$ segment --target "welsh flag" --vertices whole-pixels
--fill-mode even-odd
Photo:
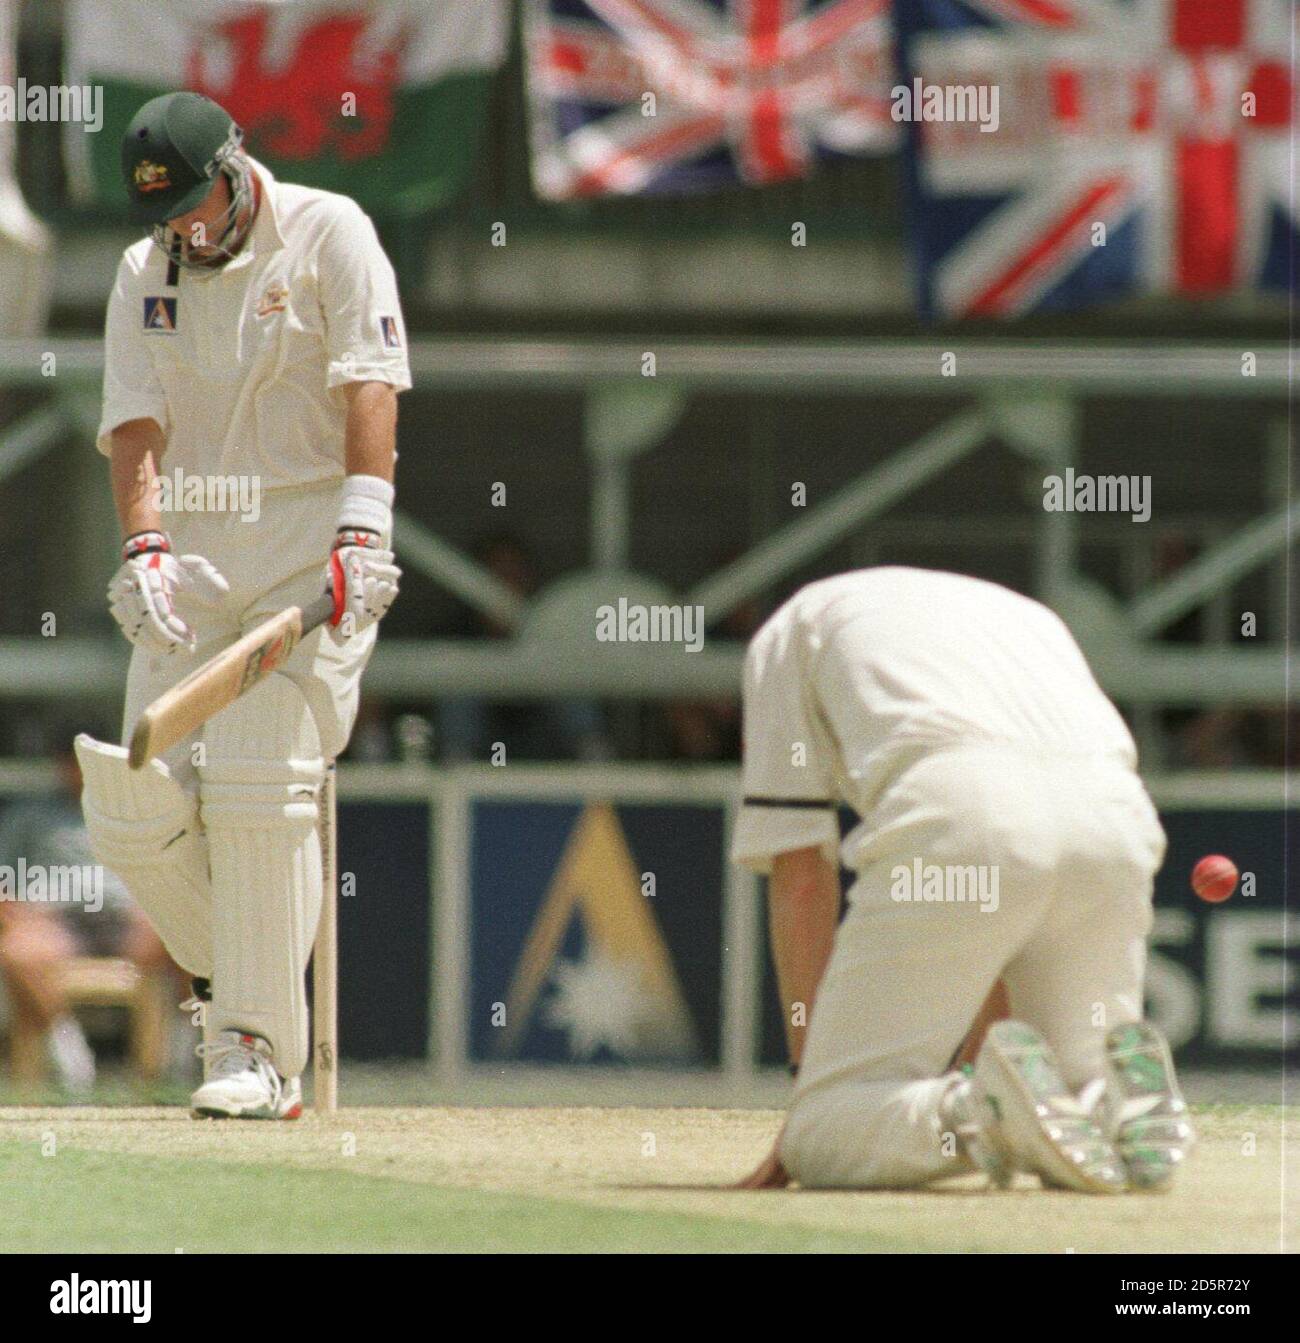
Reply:
[[[419,215],[453,200],[468,179],[483,127],[491,75],[504,59],[508,32],[508,0],[174,0],[67,0],[67,82],[103,86],[104,124],[100,134],[69,133],[66,147],[80,194],[114,209],[125,204],[119,165],[120,138],[136,109],[153,96],[181,87],[198,91],[218,101],[244,129],[248,151],[281,179],[349,194],[376,218]]]

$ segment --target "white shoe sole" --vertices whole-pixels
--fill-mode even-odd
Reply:
[[[1123,1192],[1128,1185],[1123,1163],[1087,1109],[1066,1089],[1049,1046],[1032,1028],[1015,1021],[1002,1021],[991,1027],[979,1056],[972,1081],[976,1109],[991,1138],[1018,1169],[1036,1173],[1046,1185],[1080,1192],[1106,1194]]]
[[[1178,1085],[1169,1047],[1161,1032],[1150,1023],[1140,1022],[1112,1028],[1106,1039],[1107,1089],[1114,1129],[1113,1142],[1125,1166],[1132,1188],[1156,1192],[1167,1188],[1195,1145],[1195,1131]]]
[[[301,1117],[303,1107],[299,1104],[284,1113],[267,1113],[264,1107],[239,1107],[222,1109],[214,1106],[192,1107],[190,1112],[193,1119],[231,1119],[261,1121],[292,1121]]]
[[[301,1118],[303,1107],[301,1095],[283,1097],[279,1105],[272,1107],[261,1101],[242,1104],[236,1102],[197,1104],[191,1104],[191,1117],[198,1119],[234,1119],[270,1121],[284,1120],[289,1121]]]

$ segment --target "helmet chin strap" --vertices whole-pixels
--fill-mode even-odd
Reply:
[[[252,170],[244,153],[234,153],[219,166],[230,187],[230,203],[213,225],[214,239],[202,244],[204,255],[194,256],[190,240],[163,221],[151,230],[154,241],[173,263],[185,269],[200,271],[221,268],[235,256],[252,226],[254,200]]]

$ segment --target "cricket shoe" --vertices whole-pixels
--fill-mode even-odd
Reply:
[[[205,1061],[207,1078],[191,1097],[191,1112],[194,1117],[287,1120],[299,1118],[302,1112],[302,1095],[300,1078],[284,1079],[272,1065],[270,1045],[262,1037],[234,1030],[224,1030],[211,1042],[199,1046],[200,1055]]]
[[[987,1124],[980,1122],[968,1065],[964,1076],[946,1093],[940,1105],[941,1119],[946,1128],[954,1133],[963,1153],[996,1187],[1004,1189],[1010,1186],[1015,1172],[1015,1167]]]
[[[1046,1186],[1092,1193],[1119,1193],[1128,1186],[1124,1164],[1087,1105],[1067,1089],[1051,1049],[1034,1029],[1011,1020],[995,1023],[989,1030],[975,1065],[970,1094],[983,1140],[1013,1168],[1037,1174]]]
[[[1107,1075],[1103,1114],[1108,1133],[1125,1167],[1131,1187],[1142,1190],[1158,1190],[1167,1187],[1195,1144],[1195,1132],[1175,1074],[1168,1044],[1159,1029],[1146,1021],[1115,1026],[1107,1035],[1105,1044]]]

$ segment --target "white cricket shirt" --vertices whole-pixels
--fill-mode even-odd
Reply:
[[[345,382],[375,380],[403,389],[411,387],[405,333],[394,274],[369,218],[353,200],[339,194],[277,182],[263,165],[252,162],[261,183],[261,204],[245,246],[226,266],[209,271],[171,269],[166,255],[147,237],[124,252],[107,310],[103,409],[96,445],[108,455],[112,429],[132,419],[153,418],[167,436],[166,470],[205,475],[240,473],[259,476],[263,490],[314,483],[344,476]]]
[[[1039,755],[1101,757],[1133,770],[1136,748],[1123,719],[1096,683],[1076,642],[1060,618],[1039,603],[990,582],[948,573],[901,567],[883,567],[846,574],[807,585],[775,612],[754,637],[747,652],[744,680],[744,802],[732,844],[732,860],[768,872],[774,854],[817,845],[830,857],[838,841],[836,806],[842,800],[864,818],[891,777],[920,755],[982,743],[1017,748]]]

